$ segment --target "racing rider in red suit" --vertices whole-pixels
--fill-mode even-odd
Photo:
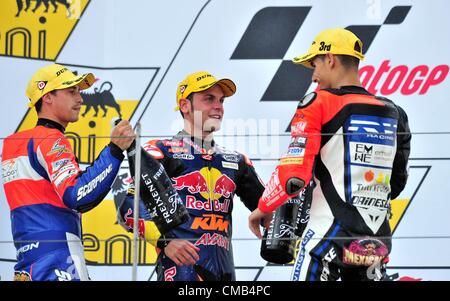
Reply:
[[[293,280],[379,280],[384,278],[385,268],[391,248],[391,230],[389,225],[390,201],[398,196],[405,186],[407,178],[407,162],[409,157],[411,137],[406,114],[402,109],[386,98],[374,96],[362,87],[358,74],[359,60],[363,59],[362,42],[350,31],[339,28],[322,31],[315,39],[306,55],[294,58],[295,63],[314,69],[312,80],[320,85],[320,90],[306,95],[300,102],[291,125],[292,140],[286,154],[281,159],[266,187],[258,207],[249,217],[249,224],[252,231],[260,238],[259,221],[270,219],[270,212],[285,202],[288,198],[297,194],[312,177],[316,185],[313,194],[310,216],[292,274]]]

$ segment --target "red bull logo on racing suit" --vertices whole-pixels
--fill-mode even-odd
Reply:
[[[207,202],[199,200],[193,196],[186,196],[186,208],[190,209],[212,211],[218,211],[227,213],[229,209],[230,200],[233,196],[236,189],[236,185],[232,179],[218,170],[214,168],[209,169],[205,167],[198,171],[194,171],[190,173],[177,177],[173,178],[174,183],[173,185],[175,189],[180,190],[187,188],[188,192],[192,194],[199,193]],[[218,202],[222,197],[224,198],[224,202]]]

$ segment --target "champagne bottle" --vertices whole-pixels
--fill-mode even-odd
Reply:
[[[162,164],[153,157],[140,146],[141,156],[140,194],[141,199],[152,217],[159,231],[163,234],[189,220],[189,215],[182,201],[174,187]],[[131,177],[135,180],[135,166],[136,144],[135,140],[127,150],[127,154]]]
[[[269,228],[265,229],[260,252],[262,258],[269,262],[280,264],[285,264],[291,262],[294,258],[295,253],[296,237],[294,231],[296,226],[298,211],[301,201],[299,197],[294,197],[278,208],[275,212]]]
[[[309,185],[302,192],[299,196],[301,200],[298,210],[296,226],[294,232],[297,237],[302,237],[304,231],[309,221],[310,216],[310,212],[312,201],[312,193],[315,186],[314,181],[311,181]]]

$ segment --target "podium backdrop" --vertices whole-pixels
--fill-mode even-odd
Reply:
[[[267,181],[279,157],[289,144],[288,127],[299,99],[317,88],[311,81],[311,71],[291,63],[292,57],[306,52],[316,34],[325,28],[344,27],[356,33],[363,41],[366,58],[361,65],[360,72],[363,84],[370,92],[390,98],[403,107],[408,115],[413,134],[409,183],[399,198],[392,201],[394,240],[388,273],[428,280],[450,280],[450,220],[448,216],[450,209],[450,152],[449,92],[450,34],[449,2],[444,0],[358,0],[330,1],[282,0],[278,1],[254,0],[163,0],[78,0],[56,1],[56,7],[49,1],[39,1],[33,0],[27,10],[26,1],[2,0],[0,6],[0,88],[2,92],[0,106],[0,147],[8,134],[33,127],[37,118],[34,110],[28,110],[25,92],[26,85],[33,72],[44,65],[55,62],[60,63],[79,73],[92,72],[97,77],[96,85],[83,93],[84,102],[79,122],[69,126],[66,132],[82,165],[92,161],[108,141],[111,119],[120,115],[134,123],[141,121],[143,141],[156,137],[171,136],[183,127],[180,114],[174,111],[176,85],[190,72],[206,70],[219,77],[232,78],[237,85],[237,93],[225,101],[225,116],[223,127],[216,137],[218,144],[246,153],[252,160],[261,178]],[[115,202],[126,192],[128,166],[125,161],[111,192],[99,206],[83,216],[85,253],[91,278],[95,280],[131,280],[131,237],[116,222]],[[292,266],[268,265],[259,255],[260,241],[256,240],[247,227],[248,211],[236,197],[233,215],[233,247],[238,280],[289,280]],[[15,249],[12,241],[8,204],[0,187],[0,278],[11,281],[15,262]],[[155,251],[150,244],[140,243],[139,280],[154,279]]]

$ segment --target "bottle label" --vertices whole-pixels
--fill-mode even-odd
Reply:
[[[181,202],[181,201],[177,193],[176,192],[170,196],[168,200],[171,208],[170,210],[170,214],[175,214],[177,210],[178,203]]]
[[[282,223],[284,224],[279,224],[278,228],[278,232],[274,234],[274,238],[291,238],[293,235],[294,226],[287,224]]]

